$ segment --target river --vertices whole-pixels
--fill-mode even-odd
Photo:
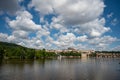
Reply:
[[[64,59],[40,60],[10,60],[2,61],[0,64],[0,80],[120,80],[120,58],[83,58],[81,59]]]

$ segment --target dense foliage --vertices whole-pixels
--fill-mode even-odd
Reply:
[[[93,54],[89,54],[89,57],[96,57],[97,56],[96,52],[91,53]]]
[[[68,52],[61,52],[60,55],[63,56],[81,56],[81,53],[70,51]]]
[[[42,58],[46,58],[58,56],[53,52],[46,52],[46,50],[45,49],[41,50],[37,50],[29,48],[23,47],[19,45],[13,44],[12,43],[0,42],[0,59],[33,59],[37,58],[35,59]]]

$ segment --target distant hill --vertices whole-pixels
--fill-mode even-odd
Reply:
[[[23,47],[23,46],[12,43],[4,42],[0,42],[0,58],[4,58],[2,57],[7,58],[33,58],[35,53],[35,50],[30,48]]]
[[[18,47],[24,47],[13,43],[4,42],[0,42],[0,48],[9,48],[7,47],[11,48],[15,47],[13,48]]]
[[[24,47],[23,46],[12,43],[4,42],[0,42],[0,59],[34,59],[43,58],[41,59],[45,58],[56,57],[57,55],[53,52],[46,52],[46,50],[45,49],[41,50],[36,49],[38,50],[35,49]]]

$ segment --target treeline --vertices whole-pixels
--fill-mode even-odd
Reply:
[[[76,52],[71,51],[67,52],[61,52],[60,55],[63,56],[81,56],[81,53],[80,52]]]
[[[95,52],[93,52],[87,56],[92,57],[96,57],[97,55],[97,53]]]
[[[48,52],[44,49],[40,50],[32,49],[33,48],[28,48],[18,45],[10,43],[4,42],[0,42],[0,59],[40,59],[49,58],[53,58],[59,56],[59,55],[64,56],[74,56],[72,57],[77,56],[81,56],[81,52],[70,51],[66,52],[61,52],[57,54],[54,52]],[[115,54],[116,52],[116,54],[120,53],[120,51],[94,51],[96,52],[92,52],[94,53],[87,55],[91,57],[96,57],[97,54],[102,53],[108,53]]]
[[[97,53],[120,53],[120,51],[94,51]]]
[[[120,54],[120,51],[96,51],[88,55],[90,57],[96,57],[98,53],[99,54],[103,53],[106,54]]]
[[[59,56],[59,55],[64,56],[81,56],[81,53],[71,51],[67,52],[62,52],[57,54],[54,52],[48,52],[44,49],[40,50],[32,49],[33,48],[28,48],[18,45],[10,43],[2,42],[0,42],[0,59],[40,59],[49,58],[53,58]]]
[[[29,48],[23,47],[19,45],[13,44],[12,43],[0,42],[0,59],[32,59],[47,58],[56,57],[57,55],[53,52],[46,52],[46,50],[45,49],[39,50],[37,50]]]

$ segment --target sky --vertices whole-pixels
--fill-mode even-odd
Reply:
[[[116,50],[120,50],[120,0],[58,0],[7,0],[1,0],[0,3],[0,41],[13,43],[27,47],[31,48],[40,49],[44,49],[42,48],[49,49],[66,49],[70,47],[81,50]]]

